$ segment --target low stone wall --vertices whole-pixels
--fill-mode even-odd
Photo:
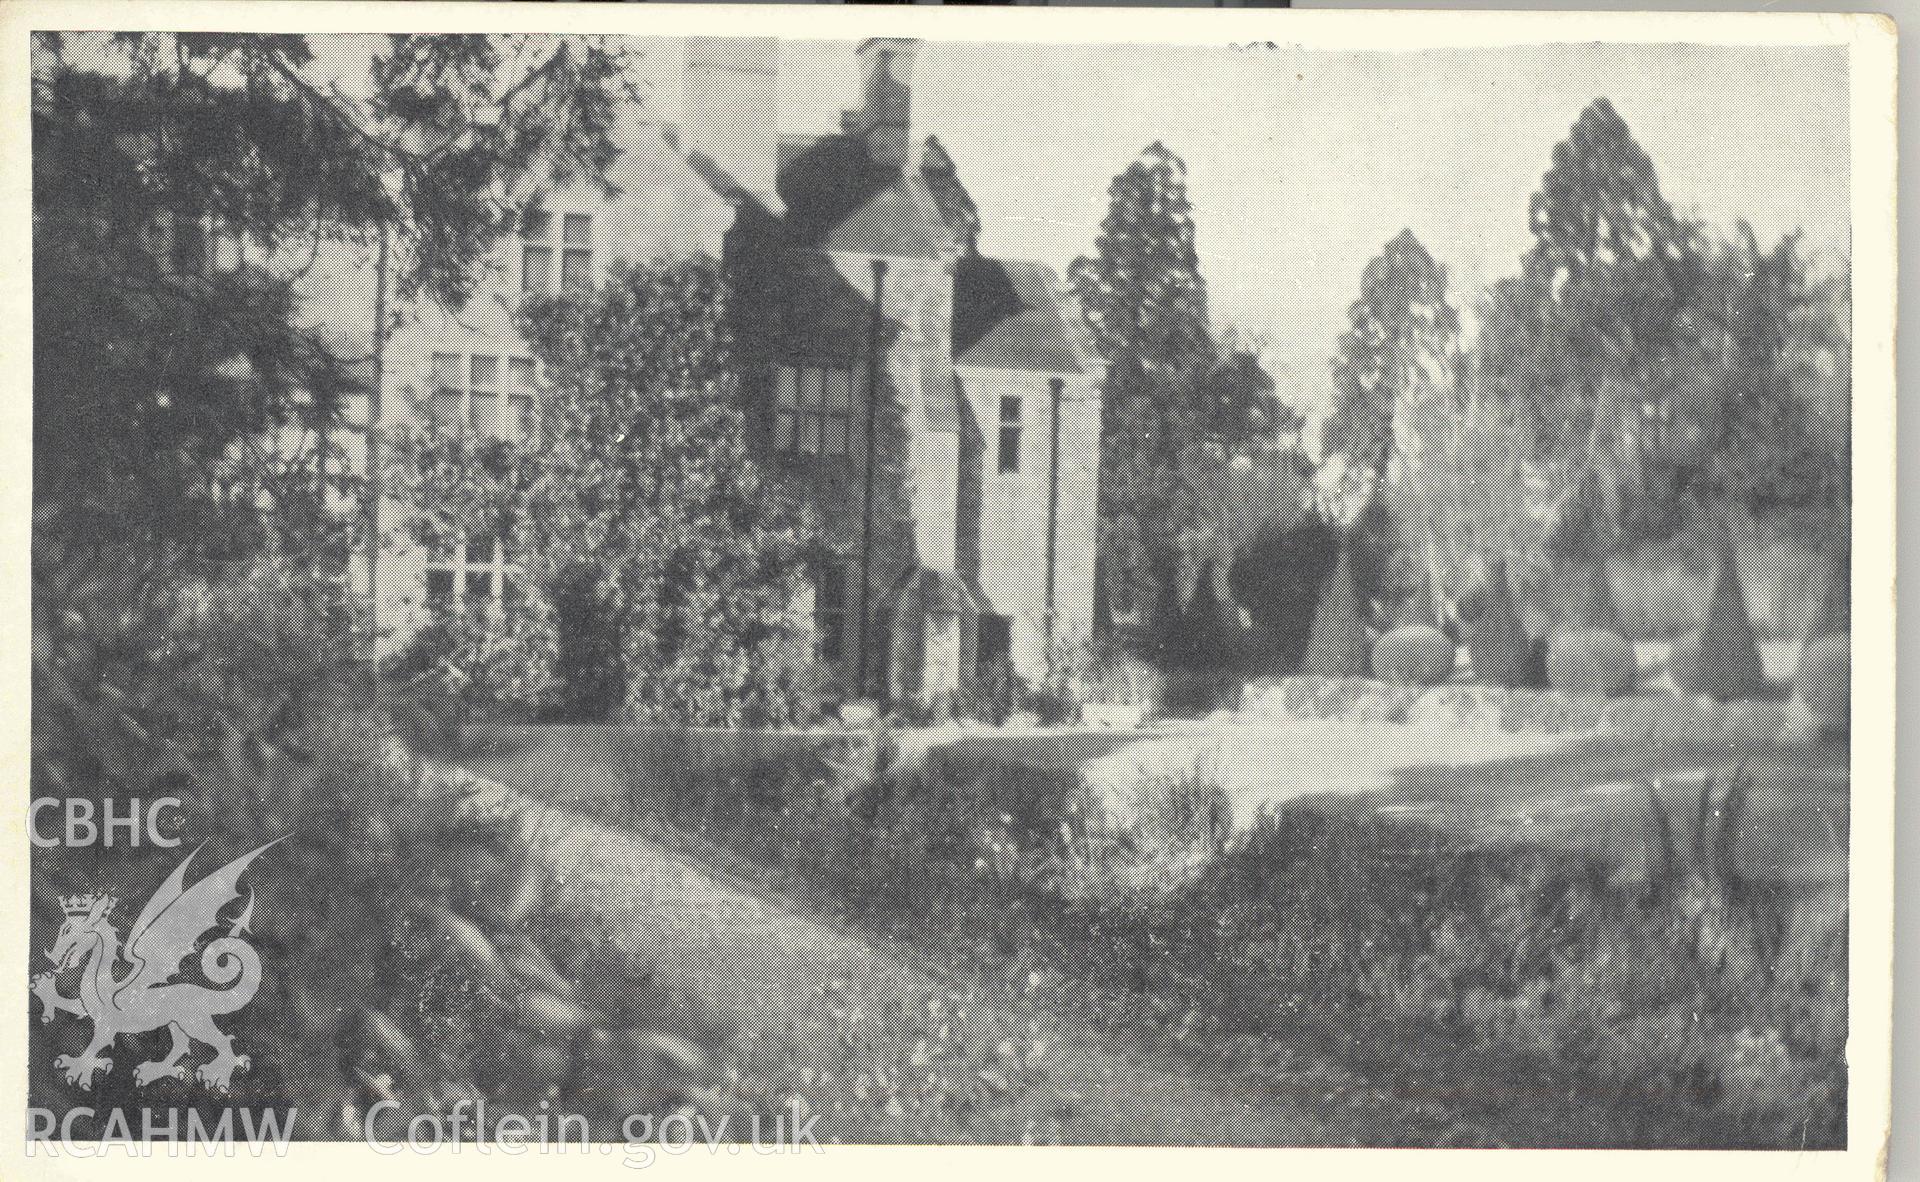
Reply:
[[[1548,689],[1516,689],[1476,685],[1448,685],[1430,688],[1401,686],[1362,678],[1333,679],[1297,677],[1249,685],[1238,717],[1244,720],[1369,722],[1525,735],[1611,734],[1648,742],[1707,739],[1773,741],[1794,737],[1810,723],[1803,709],[1794,703],[1775,701],[1721,702],[1660,691],[1640,692],[1612,698],[1564,693]]]
[[[741,729],[597,724],[593,725],[494,725],[470,727],[465,737],[466,761],[484,773],[492,761],[534,749],[536,754],[551,753],[552,775],[541,793],[548,803],[562,806],[627,793],[635,783],[670,785],[763,774],[766,770],[805,761],[844,766],[852,772],[872,768],[877,732],[864,729]]]

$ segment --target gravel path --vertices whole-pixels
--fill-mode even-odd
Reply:
[[[1255,1078],[1219,1078],[1183,1056],[1110,1037],[1024,993],[1046,983],[996,980],[990,967],[934,966],[807,914],[704,859],[497,788],[486,788],[502,805],[531,814],[537,841],[561,879],[561,902],[578,904],[607,920],[613,940],[656,965],[656,979],[676,995],[698,999],[704,1021],[717,1018],[730,1033],[730,1066],[786,1106],[791,1095],[822,1118],[815,1135],[851,1143],[1020,1143],[1026,1141],[1107,1144],[1324,1145],[1483,1138],[1444,1113],[1414,1109],[1336,1068],[1312,1061]],[[541,795],[560,765],[536,747],[474,769]]]

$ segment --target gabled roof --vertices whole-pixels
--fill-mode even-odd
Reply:
[[[844,135],[781,138],[777,188],[786,208],[790,246],[868,254],[932,258],[955,248],[955,239],[919,168],[894,169],[874,164],[860,138]]]
[[[1062,288],[1053,269],[1038,262],[972,256],[961,260],[956,273],[953,326],[953,353],[956,365],[1069,374],[1088,372],[1094,353],[1085,337],[1077,306]]]

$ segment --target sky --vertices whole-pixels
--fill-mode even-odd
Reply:
[[[1844,49],[1581,45],[1398,53],[1174,47],[980,45],[927,42],[914,73],[914,135],[939,135],[982,213],[984,252],[1065,265],[1093,248],[1111,180],[1146,145],[1158,139],[1185,159],[1214,324],[1261,337],[1282,393],[1311,412],[1324,405],[1328,361],[1365,264],[1402,228],[1410,228],[1445,267],[1463,304],[1516,266],[1527,245],[1527,201],[1582,108],[1599,96],[1609,97],[1654,162],[1665,196],[1677,209],[1727,230],[1744,217],[1765,242],[1796,229],[1831,263],[1844,258],[1848,240],[1847,70]],[[851,43],[787,42],[781,52],[781,129],[790,133],[838,129],[840,109],[857,104],[859,80]]]
[[[1527,203],[1581,109],[1607,96],[1651,157],[1668,201],[1723,232],[1746,218],[1765,243],[1798,229],[1815,258],[1837,267],[1848,246],[1848,80],[1844,48],[1596,44],[1397,52],[1177,46],[922,43],[912,78],[914,136],[939,136],[981,211],[984,252],[1040,260],[1059,268],[1094,249],[1111,179],[1156,139],[1185,159],[1213,322],[1259,339],[1282,394],[1314,419],[1325,409],[1329,360],[1365,266],[1402,228],[1411,229],[1445,268],[1470,330],[1473,301],[1491,282],[1514,272],[1528,244]],[[788,41],[780,44],[780,129],[789,134],[838,130],[841,110],[858,104],[860,86],[854,42]],[[661,119],[679,118],[683,42],[640,38],[649,101]],[[362,73],[370,39],[341,36],[316,46],[349,77]]]

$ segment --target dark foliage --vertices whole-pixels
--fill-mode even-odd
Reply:
[[[1236,602],[1245,609],[1270,646],[1272,672],[1292,672],[1305,654],[1320,593],[1340,555],[1340,534],[1318,514],[1305,514],[1290,523],[1267,525],[1237,551],[1227,571],[1228,585]]]

